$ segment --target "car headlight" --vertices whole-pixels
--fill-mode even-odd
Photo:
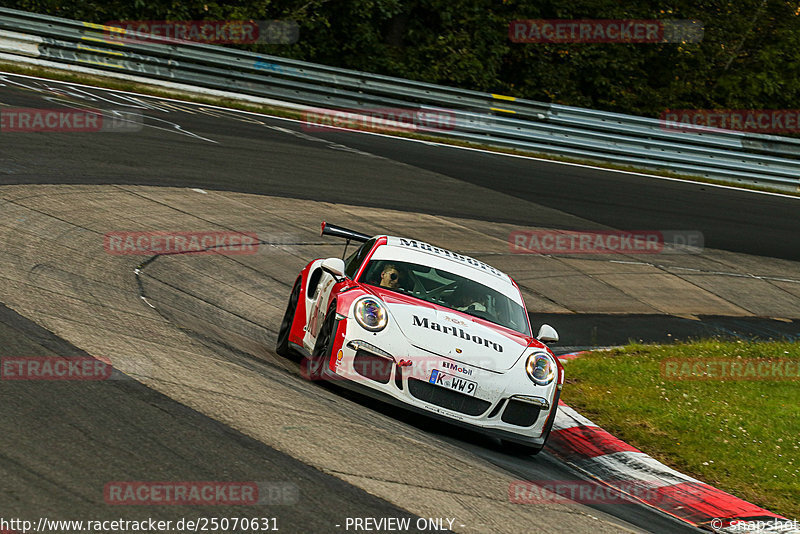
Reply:
[[[549,354],[541,352],[535,352],[528,357],[526,364],[526,371],[530,379],[536,384],[541,386],[545,386],[551,383],[555,378],[557,374],[557,366],[555,361]]]
[[[384,306],[379,300],[369,297],[360,299],[356,302],[354,310],[356,320],[362,327],[369,331],[376,332],[384,329],[388,322],[388,315]]]

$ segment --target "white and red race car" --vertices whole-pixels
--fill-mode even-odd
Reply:
[[[384,235],[373,237],[322,222],[322,233],[364,243],[346,259],[333,258],[313,260],[303,269],[294,284],[278,337],[276,352],[287,357],[295,350],[304,356],[303,367],[309,378],[335,380],[341,385],[397,405],[499,438],[510,450],[535,455],[543,448],[553,424],[564,379],[563,367],[544,343],[559,340],[556,331],[544,324],[534,338],[522,295],[510,276],[478,260],[415,240]]]

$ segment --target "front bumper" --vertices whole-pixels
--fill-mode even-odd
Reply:
[[[338,322],[331,359],[324,367],[323,378],[333,380],[346,387],[401,407],[502,439],[528,445],[541,446],[547,438],[547,430],[557,408],[557,380],[546,386],[537,386],[527,376],[521,360],[510,369],[502,372],[492,371],[424,351],[411,345],[402,334],[387,327],[386,331],[375,333],[365,331],[351,317]],[[469,394],[433,383],[432,375],[435,371],[460,378],[460,383],[475,383],[475,389]]]

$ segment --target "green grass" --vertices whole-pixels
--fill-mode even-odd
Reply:
[[[764,379],[756,380],[678,380],[661,375],[661,362],[668,358],[739,359],[746,364],[748,359],[761,358],[800,360],[800,342],[774,342],[752,343],[704,340],[665,346],[633,344],[612,351],[587,354],[565,365],[567,379],[562,398],[568,404],[611,433],[675,469],[791,519],[800,519],[800,381]]]
[[[0,70],[7,72],[27,75],[106,88],[140,93],[157,97],[171,98],[231,108],[298,120],[303,120],[303,113],[295,110],[254,104],[228,98],[203,96],[195,93],[168,89],[158,86],[126,81],[115,78],[73,73],[63,70],[33,66],[26,66],[8,62],[0,62]],[[384,132],[395,136],[510,154],[553,161],[586,165],[609,169],[641,173],[683,180],[689,180],[703,183],[728,186],[751,190],[778,193],[794,196],[800,196],[800,191],[788,191],[771,187],[745,183],[732,183],[700,176],[684,175],[660,169],[652,169],[585,159],[501,147],[463,141],[443,136],[424,135],[402,131],[397,132]]]

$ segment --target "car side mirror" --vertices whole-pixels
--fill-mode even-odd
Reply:
[[[559,338],[557,331],[551,326],[547,324],[543,324],[540,328],[537,334],[536,338],[540,341],[544,343],[557,342]]]
[[[344,274],[345,265],[343,260],[339,258],[332,257],[324,260],[321,265],[321,269],[335,277],[337,279],[342,278]]]

